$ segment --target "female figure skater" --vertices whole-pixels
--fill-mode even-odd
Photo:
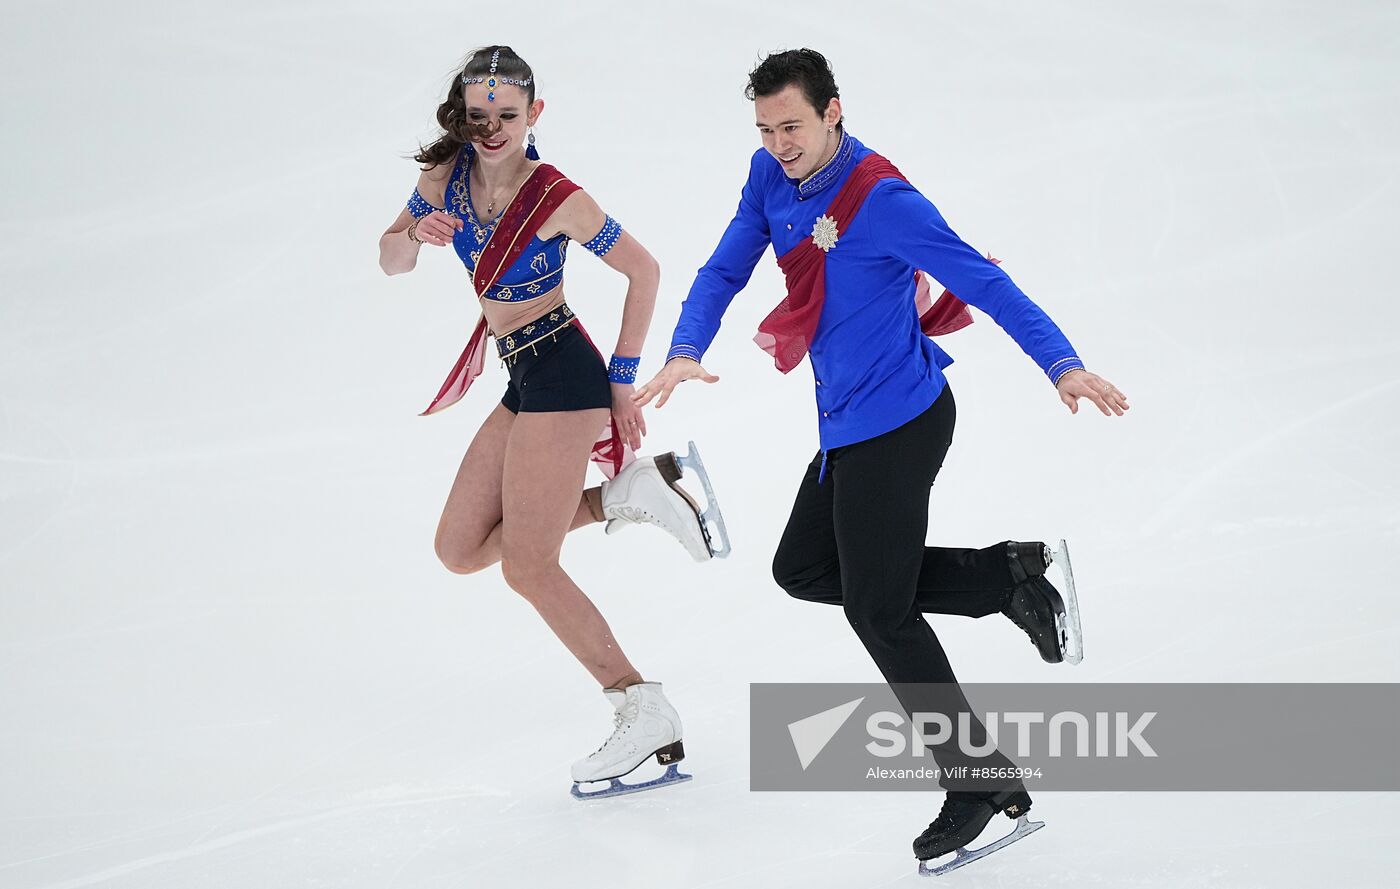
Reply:
[[[504,397],[484,421],[462,460],[437,529],[436,554],[451,572],[470,575],[498,562],[508,585],[533,605],[551,629],[600,684],[615,710],[615,731],[597,751],[572,766],[575,796],[601,795],[684,780],[673,764],[683,758],[681,721],[657,682],[646,682],[615,639],[601,613],[558,563],[563,539],[569,531],[598,522],[657,524],[677,538],[698,561],[714,555],[700,513],[674,483],[684,468],[703,468],[673,454],[634,461],[647,425],[631,397],[639,356],[654,308],[660,268],[645,248],[603,211],[591,196],[537,156],[532,129],[543,111],[531,68],[508,46],[489,46],[471,53],[436,115],[444,134],[414,157],[423,167],[408,204],[380,239],[380,265],[388,275],[412,271],[421,246],[452,246],[471,274],[484,313],[461,359],[425,415],[458,401],[482,367],[485,335],[489,330],[510,376]],[[620,332],[611,362],[606,365],[565,300],[562,281],[567,245],[576,240],[629,280]],[[664,778],[638,786],[617,781],[653,755],[668,768]],[[584,491],[590,452],[612,481]],[[605,791],[583,792],[579,783],[610,780]]]

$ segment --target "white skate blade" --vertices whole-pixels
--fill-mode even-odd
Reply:
[[[688,453],[684,456],[676,456],[677,463],[683,468],[694,472],[702,485],[707,502],[707,508],[699,513],[700,523],[707,547],[713,558],[726,558],[732,550],[723,517],[709,477],[706,471],[695,443],[690,440]],[[717,536],[719,540],[719,546],[714,542]]]
[[[932,867],[926,860],[919,863],[919,875],[924,876],[940,876],[985,857],[1018,841],[1045,826],[1044,822],[1031,822],[1026,815],[1021,815],[1017,820],[1014,831],[979,849],[968,851],[965,846],[954,851],[954,860]]]
[[[583,800],[610,797],[652,790],[666,786],[691,780],[694,776],[678,772],[678,763],[672,763],[660,778],[628,785],[617,778],[606,779],[610,786],[594,791],[583,791],[579,782],[574,783],[570,792],[575,799]],[[584,783],[603,783],[600,781]]]
[[[1058,548],[1052,552],[1052,563],[1060,568],[1064,581],[1064,595],[1065,615],[1056,615],[1056,627],[1059,634],[1061,648],[1066,662],[1072,665],[1080,664],[1083,657],[1083,642],[1081,621],[1074,578],[1066,540],[1060,539]]]

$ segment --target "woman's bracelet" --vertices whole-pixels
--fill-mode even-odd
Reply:
[[[608,375],[610,382],[621,384],[631,384],[635,382],[637,372],[640,362],[640,357],[620,357],[614,353],[608,367]]]
[[[425,242],[416,235],[416,230],[421,218],[417,218],[407,227],[407,235],[412,242],[422,245]]]

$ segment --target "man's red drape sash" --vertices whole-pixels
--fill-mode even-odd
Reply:
[[[755,342],[773,357],[778,371],[787,373],[799,364],[807,354],[820,319],[825,293],[825,262],[827,253],[813,237],[808,237],[777,259],[786,279],[788,294],[759,326]],[[836,244],[829,249],[840,249],[839,236],[846,231],[872,189],[881,179],[895,178],[908,182],[897,168],[882,156],[872,153],[858,163],[824,215],[834,221]],[[936,301],[932,299],[927,276],[916,270],[916,303],[920,312],[920,327],[929,337],[953,332],[973,322],[967,305],[945,289]]]

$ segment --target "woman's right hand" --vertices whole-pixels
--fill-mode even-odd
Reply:
[[[461,231],[464,227],[464,223],[459,219],[439,210],[435,210],[419,220],[414,230],[418,238],[425,243],[437,246],[445,246],[454,236],[457,231]]]
[[[654,378],[637,389],[632,399],[640,408],[651,402],[654,397],[661,396],[656,405],[658,409],[664,406],[675,386],[686,380],[700,379],[707,383],[719,382],[719,377],[709,373],[697,362],[688,358],[677,357],[668,361]]]

